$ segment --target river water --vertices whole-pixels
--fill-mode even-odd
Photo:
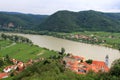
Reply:
[[[107,54],[109,57],[109,67],[110,67],[112,62],[116,59],[120,58],[120,51],[119,51],[115,49],[105,47],[101,46],[88,44],[84,43],[81,43],[73,41],[62,39],[49,36],[43,35],[38,35],[26,34],[10,33],[11,34],[22,36],[29,38],[35,45],[39,45],[38,46],[47,48],[51,50],[60,51],[62,47],[65,48],[65,52],[68,53],[72,53],[72,54],[85,57],[87,59],[92,59],[101,61],[105,61],[105,58]]]

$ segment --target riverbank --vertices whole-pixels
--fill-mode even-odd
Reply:
[[[26,30],[28,31],[20,31],[20,33],[29,34],[42,35],[46,35],[55,37],[69,40],[80,42],[90,44],[98,45],[107,47],[112,48],[119,50],[120,50],[120,45],[119,47],[120,43],[120,33],[114,32],[94,32],[96,31],[92,32],[91,31],[77,32],[67,33],[55,32],[41,31],[37,32]]]
[[[100,32],[96,31],[98,32],[93,31],[95,32],[89,31],[79,32],[65,33],[61,32],[63,33],[59,32],[55,32],[41,31],[38,32],[27,30],[23,31],[12,31],[15,33],[22,33],[27,34],[42,35],[46,35],[55,37],[65,39],[74,41],[83,43],[92,44],[96,45],[103,46],[115,49],[120,50],[120,45],[119,47],[120,43],[120,33],[114,32]],[[10,30],[9,32],[11,32]]]
[[[52,36],[64,39],[66,39],[79,42],[90,44],[98,45],[107,47],[112,48],[119,50],[120,50],[120,33],[105,32],[92,32],[84,31],[86,32],[81,32],[67,33],[62,33],[50,32],[47,34],[46,35]]]
[[[17,35],[25,37],[29,39],[33,42],[33,44],[37,45],[41,47],[47,48],[47,49],[56,51],[60,51],[60,50],[62,47],[65,48],[66,53],[71,53],[75,55],[82,56],[83,56],[87,59],[99,60],[100,61],[105,61],[105,57],[107,54],[110,58],[109,63],[109,67],[110,67],[112,62],[117,59],[120,58],[120,52],[118,50],[102,46],[95,45],[83,43],[78,42],[70,40],[63,39],[50,36],[42,35],[25,34],[16,33],[8,33],[12,35]]]

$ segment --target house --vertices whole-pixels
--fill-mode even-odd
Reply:
[[[33,64],[33,60],[31,59],[26,63],[24,63],[25,68],[26,67],[29,66]]]
[[[75,36],[76,39],[79,39],[79,35],[77,33]]]
[[[76,60],[81,62],[85,61],[85,58],[80,56],[73,56],[74,60],[75,58]]]
[[[16,70],[17,68],[17,66],[15,65],[11,65],[13,66],[8,66],[2,70],[6,73],[7,73],[11,71],[12,70]]]
[[[18,61],[15,59],[10,60],[14,63],[12,64],[17,64]]]
[[[14,27],[14,25],[11,21],[8,25],[8,27]]]
[[[0,73],[0,79],[5,78],[9,77],[8,76],[8,74],[6,73]]]
[[[15,64],[13,65],[8,66],[3,69],[4,73],[0,73],[0,80],[3,78],[9,77],[7,76],[10,75],[12,70],[15,70],[15,74],[17,74],[24,70],[25,68],[25,63],[22,62],[15,59],[11,59],[11,61]],[[30,65],[32,65],[33,61],[34,60],[29,60],[27,64]]]
[[[25,67],[23,62],[18,62],[17,66],[19,71],[25,70],[24,69]]]
[[[7,73],[11,71],[11,69],[12,71],[11,66],[7,66],[6,69],[5,67],[3,71]]]
[[[66,62],[75,62],[76,61],[81,62],[85,61],[85,58],[80,56],[75,56],[71,54],[68,54],[68,56],[66,56],[62,59]]]

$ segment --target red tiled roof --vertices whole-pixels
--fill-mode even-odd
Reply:
[[[93,61],[91,65],[92,69],[96,72],[97,72],[102,69],[106,72],[110,71],[109,70],[108,66],[104,63],[106,62],[100,61]]]
[[[80,62],[76,60],[72,61],[73,60],[67,62],[67,67],[71,69],[73,71],[77,72],[79,74],[84,74],[89,71],[91,70],[95,72],[99,72],[100,71],[104,72],[108,72],[109,70],[108,66],[104,63],[106,62],[101,61],[97,61],[93,60],[92,64],[89,64],[85,62]],[[84,59],[83,57],[76,56],[72,56],[72,58],[77,59],[85,60]],[[85,70],[82,72],[78,70],[80,70]],[[84,73],[84,71],[85,71],[85,72]]]
[[[8,74],[6,73],[0,73],[0,79],[8,77]]]
[[[105,66],[105,62],[101,61],[94,61],[96,60],[92,61],[92,64],[103,66]]]

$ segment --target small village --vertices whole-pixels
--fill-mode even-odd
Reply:
[[[84,57],[76,56],[75,56],[71,54],[68,55],[70,56],[66,56],[62,59],[66,62],[66,68],[68,68],[73,71],[77,73],[78,74],[85,74],[90,71],[92,71],[96,73],[99,72],[108,72],[109,71],[108,62],[108,58],[110,57],[106,56],[105,60],[106,58],[106,62],[93,60],[92,61],[91,63],[87,63],[87,62]]]
[[[78,74],[85,74],[89,72],[90,71],[92,71],[96,73],[99,72],[107,72],[109,71],[108,62],[108,58],[109,58],[107,55],[105,59],[107,60],[105,62],[101,61],[92,60],[92,62],[90,63],[87,62],[84,57],[79,56],[75,56],[71,54],[67,54],[69,55],[63,57],[62,61],[65,62],[65,66],[68,70],[69,69],[74,72]],[[44,60],[44,58],[40,58],[36,60],[34,60],[30,59],[29,61],[25,63],[21,61],[15,59],[11,59],[11,61],[13,64],[14,65],[10,65],[4,68],[2,73],[0,73],[0,79],[9,77],[11,75],[16,75],[23,71],[25,69],[29,66],[33,64],[34,63],[39,62],[43,60]]]
[[[43,60],[44,60],[44,58],[40,58],[36,60],[33,60],[31,59],[27,62],[26,63],[15,59],[11,59],[11,61],[13,64],[14,65],[10,65],[4,68],[2,73],[0,73],[0,79],[9,77],[11,75],[16,75],[23,71],[25,69],[29,66],[33,64],[34,63],[39,62]]]
[[[89,35],[81,34],[71,34],[67,35],[65,34],[60,36],[63,36],[60,38],[71,40],[80,42],[93,43],[105,43],[107,41],[99,39],[98,37],[93,34]]]

